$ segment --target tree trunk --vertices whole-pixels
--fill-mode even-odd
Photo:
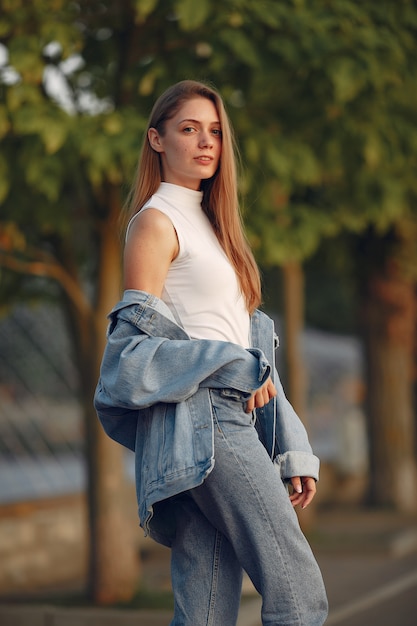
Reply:
[[[304,362],[300,343],[304,327],[304,276],[301,264],[297,262],[292,262],[287,264],[283,267],[284,285],[284,309],[286,334],[285,338],[288,379],[288,397],[295,410],[301,419],[305,422],[306,410],[306,376]]]
[[[89,480],[88,496],[89,506],[90,551],[89,568],[89,594],[96,604],[109,604],[130,600],[139,584],[139,561],[135,536],[135,519],[132,515],[127,498],[134,497],[132,493],[128,492],[124,466],[124,452],[121,446],[108,438],[99,424],[95,412],[91,408],[90,423]]]
[[[91,598],[100,605],[129,600],[138,586],[139,578],[139,561],[136,547],[139,530],[136,508],[129,498],[133,498],[125,477],[125,451],[122,446],[111,440],[105,433],[99,422],[93,406],[93,396],[98,379],[101,360],[106,342],[107,314],[119,299],[121,281],[120,244],[118,233],[117,217],[120,210],[118,190],[111,188],[106,202],[111,206],[108,218],[102,222],[99,234],[99,261],[96,305],[87,313],[70,304],[68,308],[80,378],[86,429],[86,446],[89,544],[89,561],[88,591]]]
[[[306,397],[307,393],[306,374],[301,343],[304,326],[304,272],[301,264],[295,261],[287,264],[283,267],[284,289],[285,341],[288,378],[288,387],[287,394],[292,405],[300,418],[306,426]],[[308,532],[314,526],[315,510],[314,501],[306,510],[296,510],[300,524],[304,532]]]
[[[364,325],[367,377],[367,405],[369,424],[371,472],[370,499],[372,504],[392,507],[401,511],[415,511],[417,507],[417,474],[415,456],[415,426],[413,406],[413,363],[416,334],[415,286],[413,281],[406,276],[390,250],[389,256],[382,259],[369,276],[365,292]]]
[[[92,365],[93,378],[89,395],[90,414],[88,416],[89,500],[90,522],[90,591],[93,598],[98,604],[107,604],[130,599],[138,585],[139,579],[139,561],[136,547],[139,530],[136,508],[133,519],[127,498],[133,496],[128,492],[125,471],[125,451],[122,446],[113,441],[105,434],[92,407],[92,398],[98,378],[100,364],[106,341],[107,314],[120,298],[121,276],[121,255],[117,220],[120,210],[120,202],[118,190],[111,188],[109,194],[110,215],[102,225],[100,236],[100,258],[97,300],[94,318],[94,332],[95,344]]]

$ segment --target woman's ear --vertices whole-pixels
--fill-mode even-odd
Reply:
[[[148,131],[148,138],[150,145],[152,149],[159,153],[163,152],[163,148],[161,144],[161,138],[156,128],[151,127]]]

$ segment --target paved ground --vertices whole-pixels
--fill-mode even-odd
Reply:
[[[400,516],[382,512],[338,510],[334,512],[325,511],[320,513],[311,541],[322,570],[328,592],[330,604],[330,614],[325,626],[417,626],[417,518]],[[166,611],[124,611],[109,609],[68,609],[45,605],[0,604],[0,626],[167,626],[170,622],[170,613]],[[144,573],[148,584],[163,589],[169,586],[168,550],[156,547],[144,564]],[[238,626],[260,626],[260,601],[249,582],[245,581],[244,592]]]

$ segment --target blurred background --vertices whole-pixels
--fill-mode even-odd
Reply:
[[[169,85],[185,78],[208,81],[221,92],[234,127],[241,157],[240,190],[246,232],[261,268],[264,285],[264,309],[275,318],[280,341],[277,360],[287,394],[304,421],[323,468],[314,510],[299,519],[313,538],[323,516],[339,512],[389,512],[390,519],[417,519],[416,429],[417,131],[417,3],[413,1],[293,0],[31,0],[0,0],[0,597],[25,597],[55,588],[83,590],[97,605],[130,600],[143,582],[145,557],[151,549],[137,525],[132,456],[104,436],[91,404],[106,336],[106,315],[119,298],[121,285],[118,219],[134,173],[146,121],[155,98]]]

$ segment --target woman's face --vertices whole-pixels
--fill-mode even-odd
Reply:
[[[149,129],[148,136],[151,147],[161,155],[164,182],[175,184],[195,190],[200,188],[201,180],[211,178],[215,173],[219,165],[222,145],[221,128],[218,114],[214,103],[210,100],[203,97],[196,97],[185,102],[173,117],[165,122],[165,131],[162,136],[155,128]]]

